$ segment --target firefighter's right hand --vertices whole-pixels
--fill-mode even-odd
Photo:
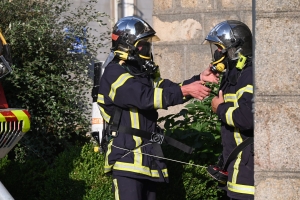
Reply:
[[[219,92],[219,96],[215,96],[212,100],[211,102],[212,110],[215,114],[217,111],[218,106],[222,103],[224,102],[223,93],[221,89]]]
[[[200,100],[202,100],[206,97],[209,96],[211,89],[205,86],[203,81],[195,81],[195,82],[185,85],[181,86],[181,89],[183,96],[191,96]]]

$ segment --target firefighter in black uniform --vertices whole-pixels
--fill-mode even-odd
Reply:
[[[156,193],[155,182],[168,182],[168,172],[165,163],[160,159],[152,156],[160,152],[156,145],[162,141],[153,139],[145,139],[134,134],[140,132],[152,134],[160,131],[157,125],[158,114],[157,109],[165,109],[170,106],[184,103],[188,99],[193,97],[201,100],[210,94],[210,89],[203,85],[204,81],[214,82],[218,83],[218,77],[208,68],[201,73],[180,84],[174,83],[167,79],[160,79],[158,66],[153,62],[152,53],[152,42],[158,39],[152,27],[143,20],[133,16],[120,19],[113,28],[112,35],[112,45],[111,52],[103,66],[104,72],[100,80],[98,96],[98,103],[102,117],[108,125],[107,131],[110,132],[111,139],[109,141],[107,147],[105,163],[105,173],[111,173],[113,177],[113,188],[115,199],[128,200],[152,200],[156,199]],[[116,124],[124,129],[118,129],[112,132],[110,127]]]
[[[225,162],[233,150],[244,141],[249,138],[253,137],[253,130],[254,122],[252,110],[253,88],[252,51],[252,35],[250,29],[242,22],[234,20],[228,20],[220,23],[215,26],[206,37],[204,43],[209,43],[211,47],[213,58],[212,69],[220,72],[224,72],[220,86],[219,96],[214,97],[211,103],[213,112],[217,114],[221,121],[221,131],[223,150],[222,154],[223,156],[222,160]],[[253,142],[240,151],[229,164],[227,168],[228,178],[226,186],[224,187],[227,192],[227,196],[233,199],[238,199],[243,200],[254,199],[254,165]]]

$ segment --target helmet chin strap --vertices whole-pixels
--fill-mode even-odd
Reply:
[[[227,52],[223,50],[225,50],[225,46],[221,45],[223,44],[215,43],[211,43],[214,44],[219,47],[218,48],[217,51],[216,49],[213,56],[215,61],[214,61],[210,63],[211,65],[211,71],[213,71],[215,73],[222,73],[225,69],[226,67],[224,63],[223,62],[225,58],[225,53]],[[215,60],[216,59],[218,60]]]
[[[225,59],[225,55],[223,55],[220,59],[211,63],[213,65],[215,65],[221,62]]]

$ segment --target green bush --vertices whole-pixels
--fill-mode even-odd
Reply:
[[[52,169],[47,170],[46,175],[47,179],[44,185],[44,190],[40,194],[40,199],[51,200],[56,199],[89,200],[108,199],[113,199],[111,189],[112,182],[111,177],[104,175],[104,155],[102,155],[93,151],[93,147],[90,143],[86,143],[82,148],[78,147],[74,147],[60,154],[56,160]]]
[[[88,76],[88,67],[92,62],[99,48],[103,46],[103,42],[108,36],[107,32],[92,35],[93,30],[88,25],[91,21],[96,22],[100,26],[106,26],[102,20],[107,17],[104,13],[100,13],[95,9],[97,1],[93,0],[86,2],[85,6],[72,11],[68,0],[49,0],[39,1],[17,0],[1,0],[0,5],[0,28],[7,41],[12,46],[13,72],[5,77],[2,81],[8,102],[10,107],[23,108],[28,110],[31,116],[31,129],[22,139],[13,156],[23,162],[26,157],[40,157],[49,162],[69,144],[85,139],[85,133],[89,131],[90,120],[88,115],[91,107],[91,103],[87,96],[92,88],[92,81]],[[74,54],[67,50],[74,50],[73,44],[78,37],[83,42],[86,38],[87,54]],[[67,27],[71,32],[64,32]]]
[[[176,199],[188,200],[211,199],[226,199],[226,194],[217,187],[217,182],[212,179],[207,173],[205,168],[210,164],[214,164],[222,150],[220,132],[220,123],[216,114],[212,113],[210,103],[213,96],[211,96],[202,101],[192,100],[177,114],[168,115],[159,119],[159,122],[164,122],[165,133],[170,136],[186,144],[195,148],[194,153],[190,155],[183,153],[177,149],[168,146],[164,146],[164,151],[165,157],[184,162],[193,164],[195,165],[181,164],[174,162],[168,161],[168,165],[170,180],[170,184],[162,185],[158,194],[159,199]],[[211,88],[215,91],[217,90],[217,86],[214,84]]]
[[[86,143],[83,147],[77,146],[72,146],[57,156],[52,165],[47,165],[42,159],[38,158],[32,160],[28,160],[24,163],[20,163],[15,161],[11,161],[6,157],[0,160],[0,177],[1,181],[13,197],[17,200],[38,200],[42,199],[49,200],[93,200],[104,199],[106,200],[113,199],[111,188],[112,184],[111,177],[104,175],[103,170],[104,160],[104,156],[93,151],[93,147],[91,143]]]

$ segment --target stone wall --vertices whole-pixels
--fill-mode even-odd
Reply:
[[[299,157],[300,143],[299,135],[300,127],[300,114],[299,110],[300,104],[300,72],[299,68],[300,62],[299,55],[300,33],[299,6],[300,0],[280,1],[272,1],[256,0],[255,13],[256,18],[255,25],[255,37],[256,41],[255,56],[255,171],[256,199],[260,200],[269,199],[289,199],[293,200],[300,199],[300,155]]]
[[[217,24],[222,21],[232,19],[241,21],[247,24],[252,29],[252,0],[163,0],[154,0],[153,13],[153,27],[162,41],[154,43],[154,60],[160,67],[162,77],[170,79],[176,82],[180,82],[202,72],[208,66],[211,61],[210,47],[207,45],[201,45],[209,31]],[[165,110],[158,111],[161,116],[172,113],[176,113],[181,110],[183,106],[175,106]]]
[[[256,200],[282,199],[287,200],[300,200],[300,159],[299,152],[300,140],[298,136],[300,129],[300,114],[299,110],[300,104],[300,72],[299,67],[300,21],[299,0],[281,1],[247,0],[154,0],[153,26],[161,40],[154,45],[155,62],[159,64],[162,76],[178,82],[188,78],[200,72],[207,67],[211,57],[209,47],[201,44],[207,34],[212,27],[223,20],[234,19],[239,20],[247,24],[254,34],[255,53],[255,82],[254,87],[255,99],[255,172]],[[166,111],[160,111],[160,116],[178,112],[183,106],[175,106]]]

